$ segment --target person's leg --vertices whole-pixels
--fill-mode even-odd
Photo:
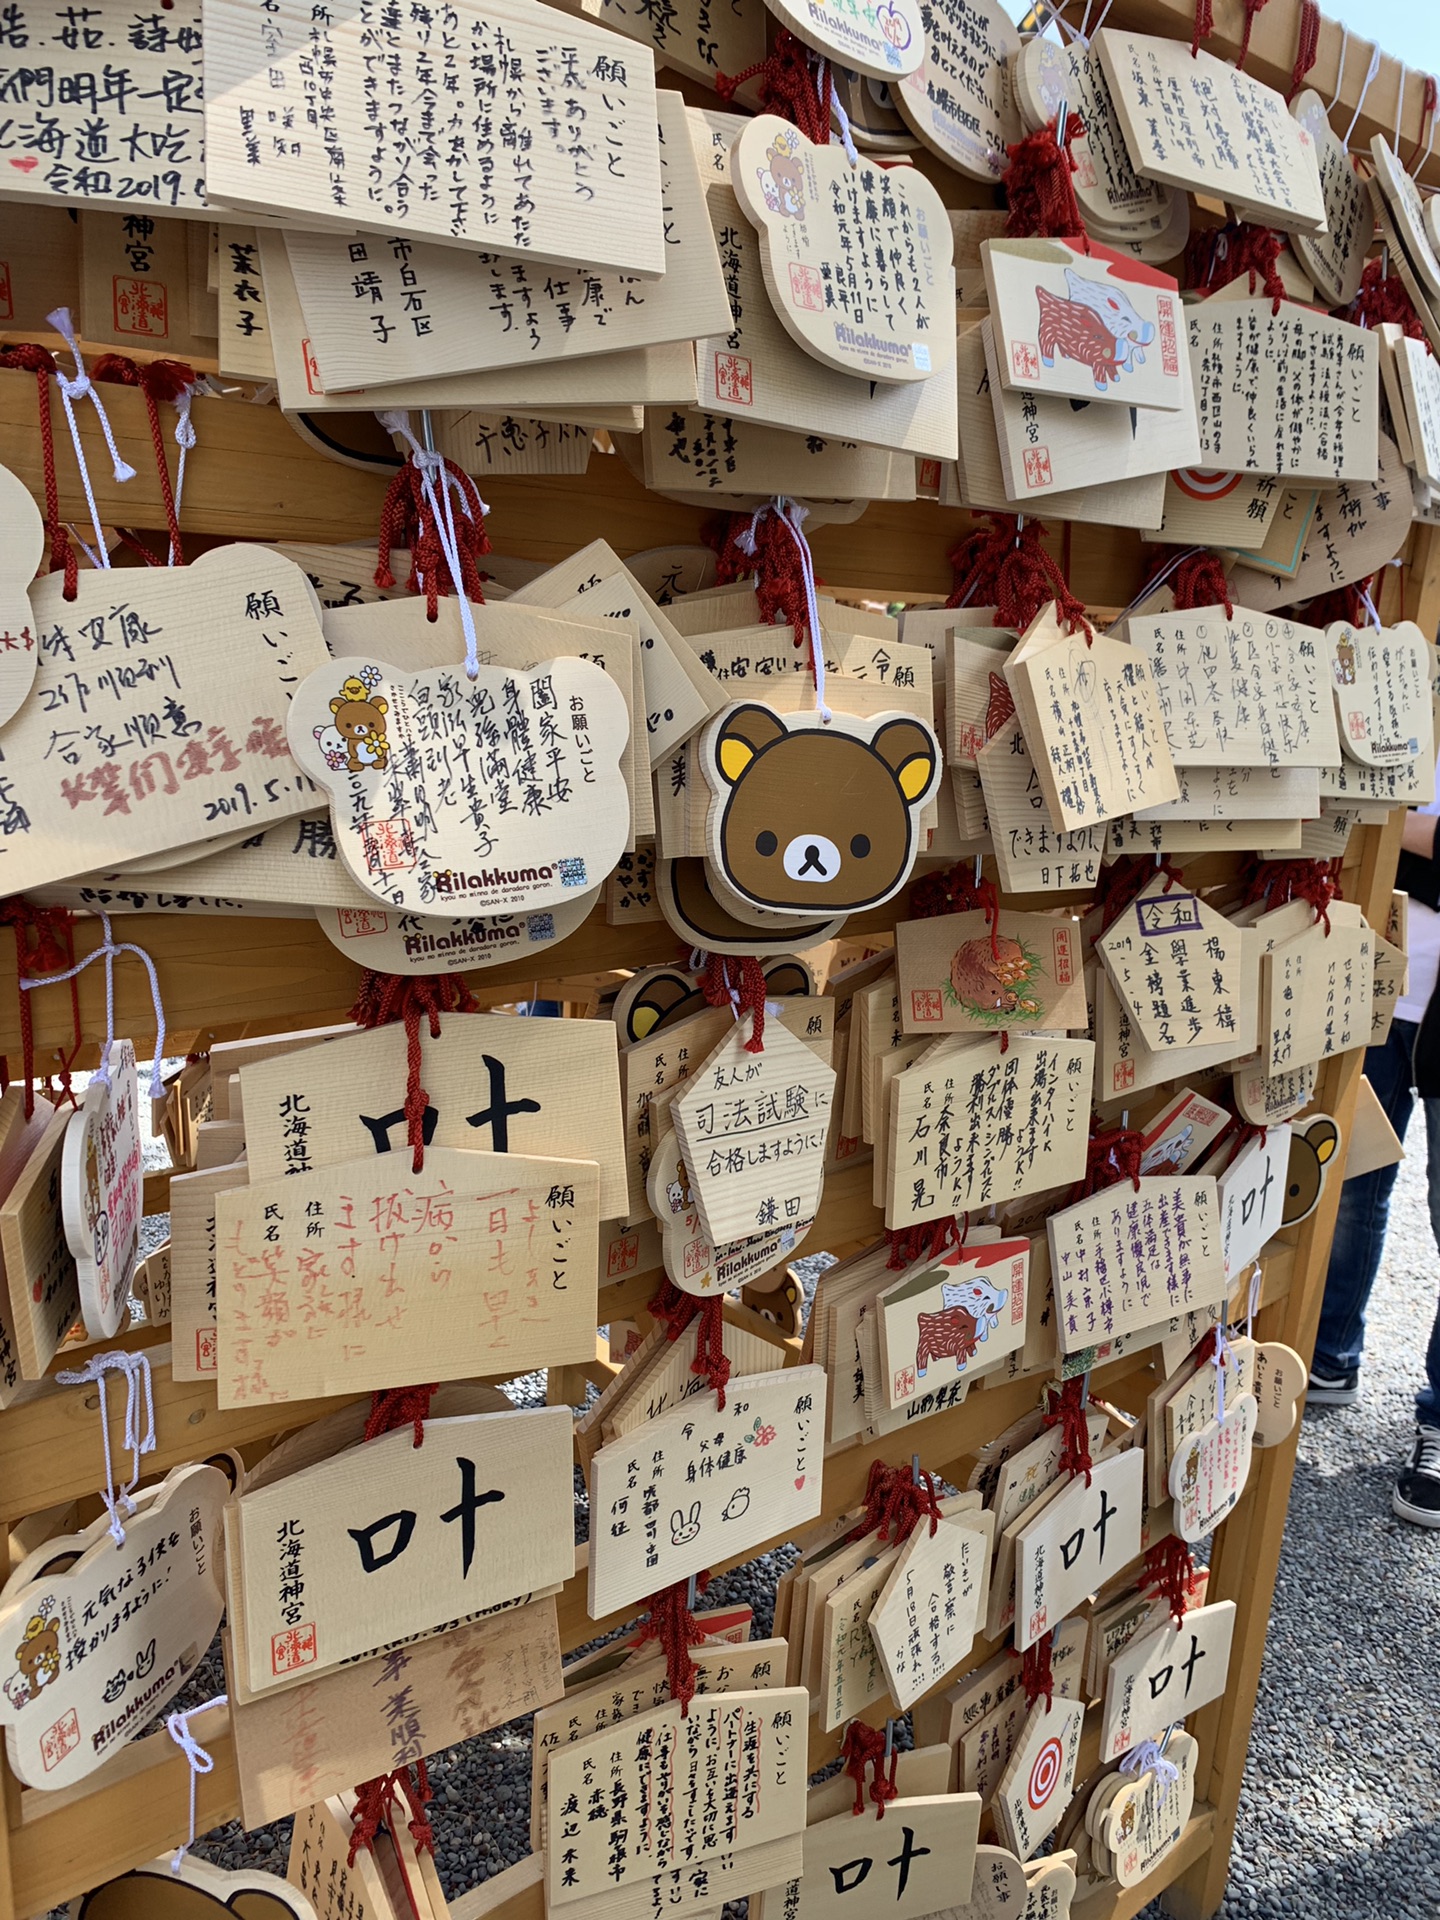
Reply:
[[[1416,1432],[1408,1457],[1399,1474],[1392,1497],[1392,1507],[1397,1516],[1418,1525],[1440,1529],[1440,1308],[1438,1306],[1426,1353],[1426,1381],[1416,1398]],[[1425,1100],[1429,1207],[1433,1234],[1440,1249],[1440,1097]]]
[[[1394,1165],[1343,1183],[1317,1337],[1308,1398],[1309,1405],[1346,1405],[1359,1397],[1358,1373],[1363,1349],[1365,1312],[1383,1254],[1391,1194],[1399,1169]],[[1384,1044],[1367,1051],[1365,1074],[1396,1135],[1403,1141],[1412,1109],[1411,1061],[1416,1031],[1415,1023],[1396,1019]]]

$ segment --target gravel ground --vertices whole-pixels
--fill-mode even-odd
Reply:
[[[1227,1897],[1220,1920],[1295,1920],[1312,1913],[1333,1920],[1432,1920],[1440,1913],[1440,1752],[1416,1730],[1434,1724],[1440,1700],[1432,1650],[1440,1601],[1440,1538],[1400,1523],[1390,1515],[1390,1483],[1408,1442],[1440,1264],[1426,1214],[1422,1117],[1416,1115],[1410,1156],[1398,1181],[1387,1256],[1372,1305],[1362,1404],[1355,1409],[1312,1413],[1305,1420]],[[529,1722],[522,1719],[436,1757],[430,1767],[439,1874],[451,1898],[528,1854]],[[247,1835],[235,1822],[200,1838],[195,1852],[225,1867],[258,1866],[284,1872],[289,1820]],[[714,1582],[715,1604],[752,1603],[757,1637],[770,1630],[775,1581],[790,1555],[781,1551]],[[214,1649],[176,1705],[197,1705],[224,1689]],[[518,1402],[542,1398],[540,1375],[511,1389]],[[584,1501],[577,1473],[577,1537],[584,1537]],[[1158,1902],[1141,1919],[1160,1920]]]

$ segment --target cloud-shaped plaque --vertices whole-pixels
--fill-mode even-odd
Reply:
[[[768,294],[783,325],[806,353],[837,371],[868,380],[895,383],[921,381],[949,367],[955,351],[952,229],[938,190],[913,166],[882,166],[866,155],[852,167],[842,147],[816,147],[790,123],[773,114],[749,120],[730,152],[732,182],[743,210],[763,238],[762,265]]]
[[[530,912],[561,904],[595,888],[615,866],[629,835],[629,803],[621,765],[630,723],[622,693],[601,667],[580,658],[554,658],[523,670],[481,665],[473,682],[459,665],[408,673],[370,659],[346,656],[308,677],[292,700],[287,727],[291,753],[329,796],[335,842],[354,878],[380,901],[406,912],[458,916]]]

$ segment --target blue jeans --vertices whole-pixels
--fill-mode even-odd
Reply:
[[[1326,1374],[1340,1374],[1358,1367],[1362,1359],[1366,1310],[1383,1254],[1391,1196],[1399,1168],[1391,1166],[1343,1183],[1315,1350],[1315,1364]],[[1411,1061],[1418,1024],[1395,1018],[1385,1045],[1367,1050],[1365,1073],[1390,1123],[1403,1143],[1414,1104],[1411,1076]],[[1417,1397],[1417,1417],[1423,1424],[1440,1426],[1440,1311],[1438,1307],[1426,1355],[1426,1384]],[[1425,1101],[1428,1141],[1427,1168],[1432,1229],[1440,1248],[1440,1098]]]

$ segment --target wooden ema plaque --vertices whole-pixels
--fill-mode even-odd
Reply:
[[[138,1253],[141,1209],[141,1156],[138,1113],[139,1090],[134,1048],[128,1040],[119,1040],[109,1048],[108,1076],[95,1075],[66,1132],[61,1177],[61,1203],[66,1237],[77,1267],[82,1312],[90,1339],[99,1340],[113,1336],[126,1312],[126,1303]]]
[[[39,510],[25,486],[7,469],[0,466],[0,527],[4,533],[0,561],[0,726],[13,717],[27,699],[34,681],[40,657],[27,592],[40,566],[45,546],[45,533]]]
[[[1226,1300],[1227,1276],[1221,1257],[1219,1203],[1214,1177],[1141,1176],[1138,1192],[1125,1180],[1052,1215],[1047,1223],[1060,1352],[1078,1352],[1123,1332],[1164,1323],[1177,1315]]]
[[[804,1871],[798,1880],[761,1895],[755,1920],[877,1920],[920,1920],[925,1914],[966,1909],[973,1883],[981,1807],[978,1795],[967,1794],[905,1795],[886,1805],[884,1821],[877,1820],[868,1805],[859,1819],[851,1809],[809,1822],[804,1834]]]
[[[931,152],[966,176],[987,182],[996,181],[1008,163],[1007,148],[1022,132],[1012,93],[1011,64],[1023,44],[1019,33],[997,0],[920,0],[923,57],[919,65],[890,88],[890,98],[904,122]]]
[[[0,1407],[10,1402],[22,1379],[41,1379],[80,1313],[78,1272],[65,1232],[62,1202],[62,1166],[71,1113],[40,1100],[30,1122],[23,1121],[24,1087],[16,1083],[0,1096],[0,1241],[6,1290],[0,1297]]]
[[[1189,1611],[1178,1628],[1169,1622],[1130,1643],[1110,1664],[1105,1692],[1100,1753],[1101,1761],[1115,1760],[1146,1739],[1158,1739],[1165,1728],[1221,1695],[1226,1683],[1236,1611],[1234,1601],[1222,1601]]]
[[[380,1155],[222,1191],[216,1198],[217,1387],[221,1406],[376,1389],[419,1370],[444,1379],[511,1374],[590,1359],[594,1351],[599,1172],[596,1164],[430,1147],[419,1175],[404,1155]]]
[[[139,1494],[136,1511],[125,1519],[123,1541],[117,1543],[104,1516],[80,1533],[52,1538],[15,1571],[0,1605],[0,1648],[4,1648],[0,1701],[8,1762],[22,1782],[50,1791],[70,1786],[102,1766],[175,1697],[209,1646],[221,1617],[220,1516],[228,1489],[225,1475],[215,1466],[178,1467],[162,1483]],[[77,1556],[59,1572],[49,1565]]]
[[[926,176],[907,166],[882,167],[867,159],[852,168],[842,148],[813,146],[795,126],[773,114],[747,121],[730,154],[731,180],[742,209],[760,234],[765,285],[782,324],[804,350],[838,372],[884,382],[923,381],[953,364],[952,236],[944,203]],[[862,264],[873,257],[884,261],[879,272]]]
[[[351,14],[318,20],[297,0],[282,0],[262,17],[242,0],[206,0],[205,190],[211,205],[296,217],[297,224],[406,233],[456,246],[660,275],[665,266],[653,53],[573,15],[561,23],[527,0],[458,0],[444,33],[412,16]],[[551,111],[557,89],[587,117]],[[513,144],[497,142],[494,131],[503,118],[518,129]],[[426,125],[411,128],[409,103],[424,99]],[[462,86],[469,87],[469,109],[458,108]]]

